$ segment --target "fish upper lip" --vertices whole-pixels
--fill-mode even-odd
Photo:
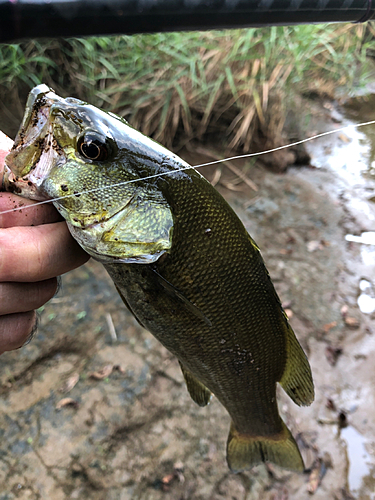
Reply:
[[[11,150],[5,158],[4,174],[2,184],[4,188],[35,199],[44,199],[38,191],[39,187],[48,174],[47,164],[52,164],[52,160],[63,159],[61,151],[52,151],[52,144],[46,144],[49,136],[53,140],[53,130],[51,122],[51,107],[62,99],[44,84],[33,89],[29,96],[24,117],[22,123]]]

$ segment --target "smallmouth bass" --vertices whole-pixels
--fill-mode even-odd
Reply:
[[[51,200],[65,219],[74,238],[94,258],[102,262],[115,284],[124,303],[142,326],[148,330],[171,352],[178,358],[189,393],[198,405],[205,406],[213,393],[227,410],[232,419],[227,444],[227,461],[231,471],[238,472],[268,461],[293,471],[302,471],[304,466],[297,444],[278,413],[276,397],[277,381],[297,405],[309,405],[314,399],[314,390],[309,363],[285,315],[258,248],[233,210],[205,178],[180,158],[134,129],[125,120],[73,98],[62,99],[44,84],[30,91],[23,120],[12,150],[6,158],[5,189],[34,200]]]

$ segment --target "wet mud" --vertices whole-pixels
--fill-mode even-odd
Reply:
[[[258,187],[257,193],[242,184],[237,185],[233,175],[223,167],[221,181],[233,190],[217,186],[232,205],[259,246],[293,327],[308,355],[312,367],[316,390],[316,401],[309,408],[299,408],[279,389],[279,407],[283,418],[299,443],[307,468],[306,473],[299,475],[270,466],[260,465],[245,473],[234,475],[229,472],[225,460],[225,447],[230,418],[215,399],[205,408],[200,408],[189,398],[177,361],[146,331],[139,326],[126,310],[105,270],[94,261],[63,277],[62,290],[40,312],[40,330],[32,343],[18,351],[1,355],[0,371],[0,500],[28,499],[55,500],[78,499],[105,500],[301,500],[313,497],[318,500],[375,500],[375,305],[375,198],[370,141],[361,130],[320,139],[310,145],[311,166],[291,169],[284,176],[267,172],[260,166],[252,167],[248,174]],[[346,125],[348,119],[326,108],[317,119],[317,126],[329,129]],[[218,172],[213,168],[205,173],[212,179]]]

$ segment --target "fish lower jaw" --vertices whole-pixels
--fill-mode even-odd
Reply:
[[[109,244],[103,241],[103,231],[94,232],[92,230],[101,226],[101,224],[95,224],[91,227],[81,227],[77,225],[73,225],[71,222],[67,222],[69,230],[73,237],[86,252],[93,258],[103,264],[150,264],[155,262],[165,253],[164,249],[151,253],[141,252],[134,252],[131,243],[123,242],[118,242],[120,247],[118,252],[113,250]]]
[[[41,193],[40,186],[38,186],[27,178],[21,178],[13,174],[9,167],[5,165],[4,170],[3,182],[3,186],[2,186],[5,191],[11,192],[25,198],[38,201],[46,201],[49,197]]]

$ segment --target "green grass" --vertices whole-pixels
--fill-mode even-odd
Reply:
[[[205,140],[218,134],[225,138],[228,148],[249,151],[259,140],[272,146],[281,143],[285,117],[298,96],[316,94],[334,97],[338,89],[347,94],[365,85],[371,68],[367,53],[374,48],[372,28],[361,25],[307,25],[303,26],[204,32],[151,34],[143,35],[27,42],[20,45],[0,45],[0,90],[21,95],[38,83],[47,83],[62,95],[73,95],[105,109],[113,111],[127,118],[132,125],[170,147],[177,142],[185,143],[193,139]]]

